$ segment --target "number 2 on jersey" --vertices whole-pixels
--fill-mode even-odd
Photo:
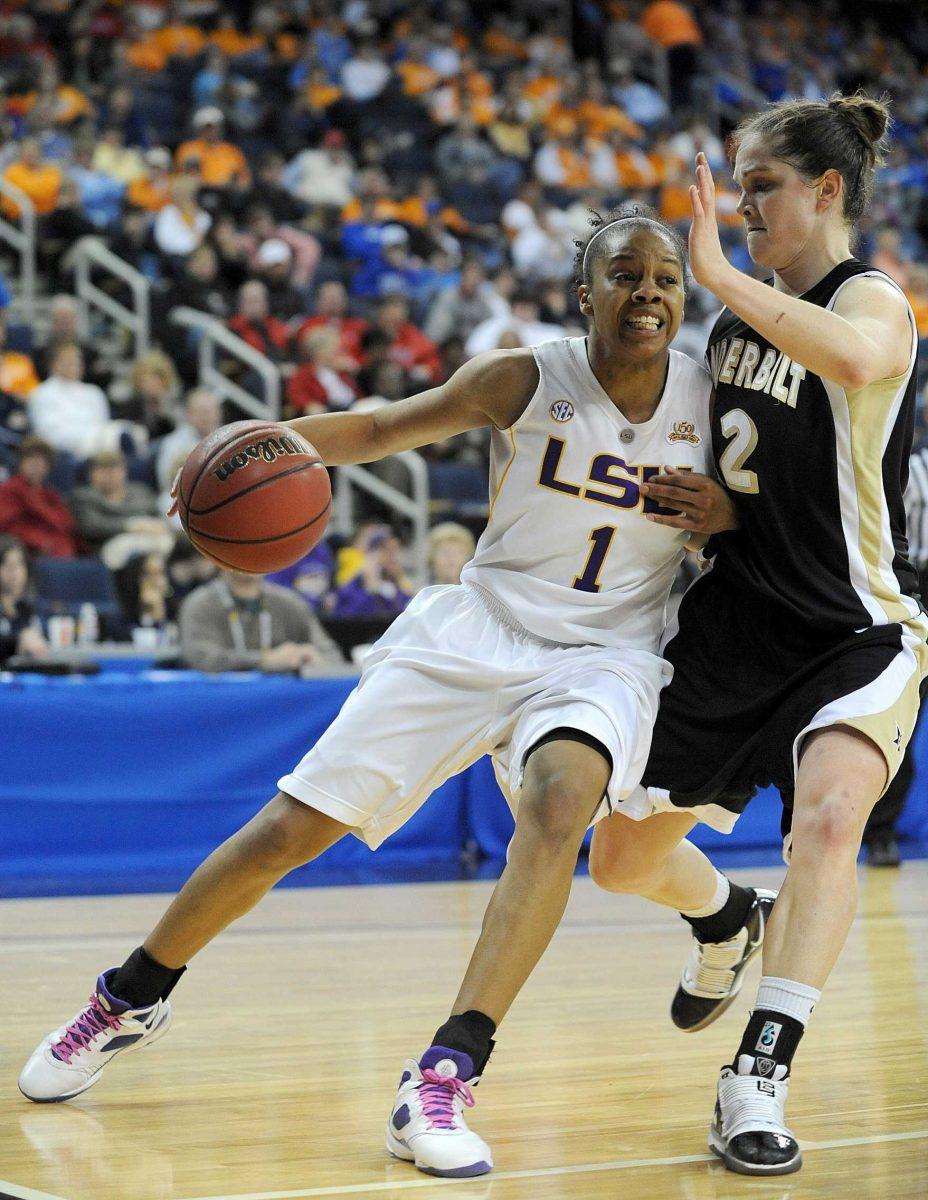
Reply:
[[[726,484],[731,490],[749,494],[758,494],[759,484],[756,472],[744,469],[744,464],[758,444],[758,430],[750,417],[743,409],[734,409],[724,414],[721,419],[721,429],[724,436],[732,439],[726,447],[719,460],[719,467]]]
[[[616,526],[602,526],[592,531],[590,537],[592,544],[585,566],[581,574],[576,577],[572,585],[574,589],[597,594],[600,590],[599,576],[616,531]]]

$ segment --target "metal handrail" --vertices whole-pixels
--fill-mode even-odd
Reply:
[[[199,335],[199,384],[212,390],[220,399],[228,400],[255,417],[278,421],[281,409],[281,371],[272,360],[226,328],[220,321],[210,315],[186,306],[171,309],[170,318],[172,322],[197,331]],[[264,398],[256,397],[222,373],[217,364],[217,348],[256,371],[264,385]]]
[[[136,357],[145,354],[150,346],[150,305],[151,283],[146,276],[107,248],[98,237],[90,235],[78,240],[66,255],[66,261],[73,265],[75,272],[75,293],[81,309],[81,319],[86,329],[88,309],[92,307],[103,313],[129,332],[134,337]],[[133,307],[129,308],[97,285],[90,276],[93,267],[119,279],[127,285],[132,297]]]
[[[18,254],[20,261],[20,294],[18,305],[22,317],[30,326],[34,324],[36,299],[36,219],[35,206],[27,194],[0,176],[0,193],[18,207],[20,215],[20,226],[0,215],[0,239],[8,244]]]
[[[391,457],[402,463],[410,473],[411,497],[405,494],[362,466],[342,465],[337,468],[333,501],[332,521],[333,529],[344,536],[352,535],[355,528],[352,500],[354,490],[368,493],[410,521],[412,526],[412,551],[414,581],[420,588],[428,583],[429,484],[426,461],[416,451],[405,451]]]
[[[182,305],[170,311],[170,320],[200,333],[198,382],[212,391],[221,399],[229,400],[251,415],[260,419],[276,420],[280,419],[282,375],[277,364],[226,328],[221,322],[206,314]],[[362,465],[338,466],[333,499],[332,526],[334,531],[349,537],[354,533],[353,493],[357,491],[371,495],[411,523],[413,572],[416,584],[421,587],[428,582],[429,483],[426,462],[417,452],[409,451],[392,456],[404,465],[410,477],[410,496],[385,482]],[[221,373],[216,362],[217,347],[251,367],[261,378],[265,386],[265,399],[259,399]]]

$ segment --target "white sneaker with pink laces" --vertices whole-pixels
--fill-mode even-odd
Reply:
[[[119,1055],[151,1044],[167,1032],[172,1018],[170,1002],[159,1000],[152,1006],[133,1010],[129,1004],[112,995],[107,986],[116,972],[114,968],[100,976],[87,1006],[77,1013],[70,1023],[57,1029],[42,1041],[24,1066],[19,1079],[19,1090],[29,1099],[40,1104],[68,1100],[83,1092],[96,1083],[101,1069]]]
[[[431,1046],[419,1062],[412,1060],[406,1062],[386,1131],[386,1148],[397,1158],[414,1162],[418,1169],[430,1175],[457,1178],[477,1176],[489,1172],[493,1165],[492,1154],[485,1142],[467,1127],[463,1114],[464,1108],[475,1104],[471,1088],[476,1082],[471,1058],[466,1054],[440,1046]]]

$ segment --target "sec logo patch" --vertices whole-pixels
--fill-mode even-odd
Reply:
[[[567,400],[562,400],[556,402],[551,405],[550,412],[551,417],[557,422],[562,423],[569,421],[573,416],[575,411],[571,402]]]

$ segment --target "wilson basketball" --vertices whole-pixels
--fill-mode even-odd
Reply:
[[[178,510],[184,529],[198,550],[221,566],[249,573],[262,574],[280,570],[296,562],[317,544],[325,532],[331,505],[331,489],[328,473],[313,445],[284,424],[251,420],[226,425],[201,441],[190,454],[180,474],[177,498]]]

